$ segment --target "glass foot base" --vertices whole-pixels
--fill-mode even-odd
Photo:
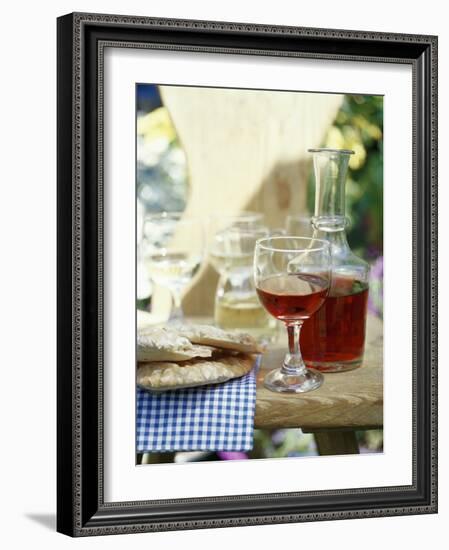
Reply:
[[[306,361],[306,365],[310,368],[312,368],[325,373],[344,372],[356,369],[362,366],[362,362],[358,359],[354,361],[344,361],[326,362],[322,362]]]
[[[295,375],[286,374],[279,368],[271,371],[267,374],[264,380],[264,386],[268,389],[275,392],[303,393],[317,389],[323,384],[324,379],[322,374],[312,369],[307,369],[303,374]]]

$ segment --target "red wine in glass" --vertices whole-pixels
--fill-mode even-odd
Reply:
[[[320,387],[324,380],[323,375],[316,370],[307,368],[301,355],[300,344],[300,332],[302,323],[323,305],[328,293],[331,276],[331,256],[329,242],[320,239],[290,236],[280,236],[260,239],[256,242],[254,257],[254,276],[259,300],[268,313],[285,323],[288,337],[288,350],[281,364],[267,373],[264,378],[264,386],[271,391],[279,392],[300,393],[311,391]]]
[[[328,291],[328,280],[315,274],[296,274],[281,274],[268,277],[258,283],[257,292],[261,303],[270,314],[280,320],[285,321],[305,320],[318,310],[323,304],[326,298]]]

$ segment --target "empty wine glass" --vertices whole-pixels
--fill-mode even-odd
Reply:
[[[298,214],[291,214],[287,216],[285,224],[286,232],[287,235],[307,237],[312,237],[313,233],[313,228],[311,222],[311,218],[312,217]]]
[[[213,266],[218,273],[222,275],[228,272],[240,272],[252,275],[253,260],[255,243],[258,239],[269,235],[268,228],[263,225],[263,214],[255,212],[243,212],[235,215],[215,215],[210,217],[208,230],[210,259]]]
[[[245,226],[233,225],[214,233],[210,248],[210,257],[211,263],[215,269],[221,276],[228,275],[236,279],[252,277],[254,252],[256,241],[269,235],[269,231],[267,227],[263,226]]]
[[[145,217],[143,228],[145,245],[144,250],[144,261],[151,279],[156,283],[169,289],[173,300],[173,305],[169,321],[181,320],[183,316],[181,301],[182,292],[187,286],[198,271],[204,254],[204,233],[202,221],[196,218],[184,218],[182,213],[169,213],[165,212],[160,214],[150,214]]]
[[[303,322],[319,309],[324,303],[329,290],[331,278],[331,256],[329,242],[319,239],[288,236],[263,238],[256,243],[254,259],[254,275],[257,292],[261,303],[272,316],[284,322],[287,327],[289,350],[281,367],[270,371],[265,378],[264,384],[268,389],[278,392],[306,392],[318,388],[323,382],[322,374],[305,366],[299,347],[300,332]]]
[[[215,234],[220,231],[233,227],[238,227],[242,229],[248,229],[257,227],[263,225],[263,213],[251,211],[245,211],[234,214],[227,214],[215,213],[209,216],[209,229]]]

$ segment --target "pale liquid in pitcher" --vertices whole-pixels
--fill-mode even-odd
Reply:
[[[221,328],[230,330],[233,329],[249,333],[259,341],[272,342],[276,339],[277,333],[277,321],[270,316],[261,305],[257,296],[255,293],[229,292],[224,295],[216,298],[215,309],[215,323]]]

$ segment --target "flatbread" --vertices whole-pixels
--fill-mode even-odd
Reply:
[[[237,354],[233,355],[220,355],[216,358],[208,359],[199,358],[186,361],[181,364],[177,364],[173,362],[162,362],[140,363],[137,369],[137,384],[142,387],[154,391],[160,391],[171,390],[224,382],[231,379],[243,376],[250,371],[254,364],[254,357],[247,354]]]
[[[214,350],[211,346],[199,345],[192,344],[186,337],[179,335],[179,331],[167,328],[152,328],[154,329],[143,331],[139,331],[137,337],[137,359],[139,362],[146,361],[186,361],[195,357],[211,357]]]
[[[215,327],[207,325],[193,325],[186,324],[184,325],[177,325],[176,330],[179,335],[186,338],[193,344],[211,346],[224,349],[247,353],[261,353],[263,349],[252,336],[244,332],[228,331]]]

